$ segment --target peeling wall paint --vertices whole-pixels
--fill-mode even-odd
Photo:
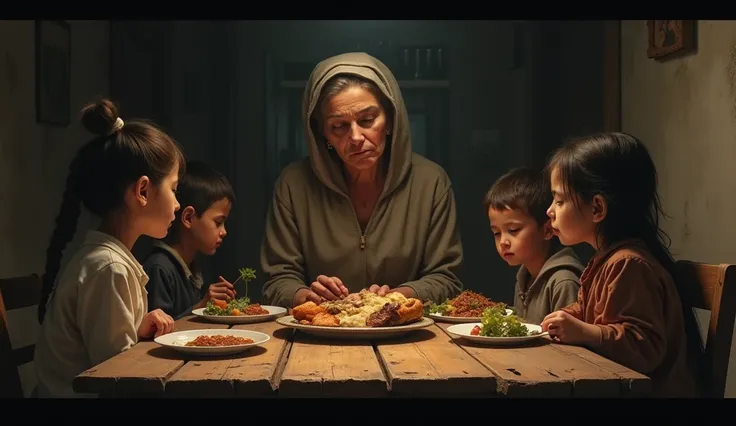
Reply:
[[[668,216],[663,222],[663,227],[672,240],[672,251],[676,258],[711,263],[736,263],[736,169],[733,164],[736,157],[736,21],[698,21],[697,53],[678,59],[662,62],[647,58],[647,21],[624,21],[622,25],[622,129],[642,139],[650,150],[657,166],[664,209]],[[736,397],[735,351],[732,347],[731,366],[726,396]]]

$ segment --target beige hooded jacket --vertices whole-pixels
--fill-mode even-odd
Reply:
[[[320,274],[339,277],[352,294],[373,284],[411,287],[421,300],[430,300],[439,303],[458,294],[463,286],[458,276],[463,256],[460,238],[456,224],[456,206],[449,178],[440,166],[412,152],[408,115],[398,84],[390,70],[381,62],[364,53],[347,53],[327,59],[317,65],[311,75],[305,91],[302,113],[310,156],[285,167],[275,186],[272,204],[268,213],[261,253],[261,265],[266,278],[263,293],[266,303],[291,308],[296,291],[309,286]],[[383,154],[391,156],[384,188],[364,233],[362,232],[350,199],[339,158],[328,150],[324,141],[317,141],[309,123],[324,83],[337,74],[357,75],[372,80],[395,106],[391,147]]]

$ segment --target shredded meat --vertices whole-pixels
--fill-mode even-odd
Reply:
[[[231,346],[247,344],[255,342],[251,339],[242,337],[234,336],[215,335],[211,336],[204,335],[198,337],[191,341],[186,343],[186,346],[196,346],[200,347],[205,346]]]
[[[324,307],[328,313],[335,315],[339,313],[344,310],[347,310],[351,308],[358,308],[363,306],[363,302],[359,294],[352,294],[340,300],[330,301],[323,302],[320,306]]]
[[[448,315],[455,317],[480,317],[486,308],[495,306],[497,303],[492,301],[485,297],[479,294],[469,290],[464,291],[454,299],[450,301],[450,305],[455,309]]]
[[[255,303],[257,304],[251,304],[246,307],[243,311],[242,313],[245,315],[264,315],[269,314],[269,311],[264,308],[262,308],[259,304]]]

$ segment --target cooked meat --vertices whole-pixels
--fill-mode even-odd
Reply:
[[[398,322],[400,318],[398,312],[400,305],[399,303],[386,303],[381,309],[371,314],[366,320],[366,325],[370,327],[386,327]]]
[[[330,315],[335,315],[341,312],[341,306],[332,304],[327,304],[329,305],[325,305],[325,306],[327,313],[332,314]]]
[[[343,299],[339,300],[323,302],[320,306],[324,307],[328,313],[335,315],[343,311],[348,310],[352,308],[358,308],[363,306],[363,302],[359,294],[355,293],[347,296]]]
[[[363,302],[360,294],[358,293],[352,293],[347,296],[342,300],[353,304],[354,306],[359,307],[363,305]]]
[[[320,313],[315,315],[312,321],[311,325],[318,326],[335,327],[339,327],[340,323],[339,319],[335,316],[331,314],[327,313]]]
[[[309,301],[292,309],[293,318],[299,321],[304,320],[311,321],[317,314],[326,312],[325,308],[317,305],[313,302]]]

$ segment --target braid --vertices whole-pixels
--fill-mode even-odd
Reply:
[[[38,306],[38,321],[42,324],[46,311],[46,305],[54,288],[54,282],[60,269],[62,256],[65,247],[72,239],[76,231],[78,218],[81,211],[78,189],[81,152],[72,162],[66,182],[66,187],[59,213],[56,218],[56,227],[53,232],[46,254],[45,272],[42,282],[41,299]]]
[[[142,121],[132,121],[123,125],[116,105],[106,98],[83,107],[81,120],[86,129],[97,136],[81,147],[71,163],[60,209],[56,218],[56,223],[46,253],[45,273],[42,280],[41,297],[38,307],[38,321],[43,324],[47,306],[54,296],[57,278],[60,272],[63,252],[75,234],[82,204],[91,213],[103,220],[125,204],[124,189],[146,175],[153,185],[158,185],[178,167],[180,174],[185,170],[184,155],[175,141],[161,130]],[[157,233],[164,233],[166,229],[161,226]]]

